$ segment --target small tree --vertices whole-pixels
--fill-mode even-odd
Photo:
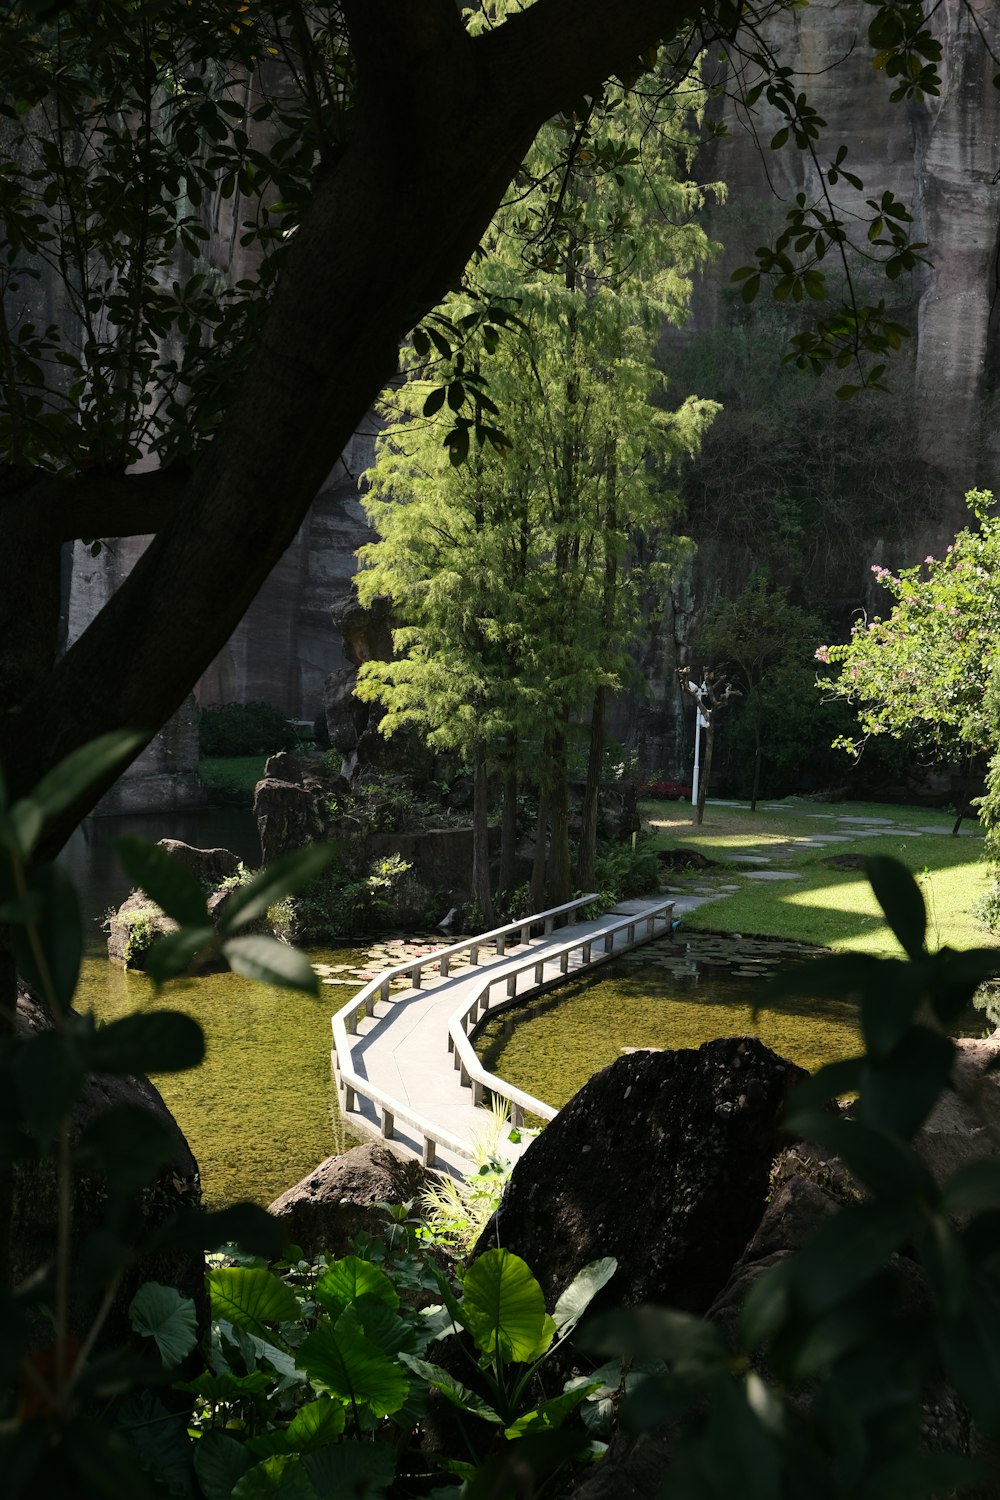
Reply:
[[[1000,658],[1000,518],[987,514],[994,500],[990,491],[972,490],[965,497],[978,525],[960,531],[942,558],[926,557],[923,563],[895,574],[880,564],[872,564],[872,573],[896,601],[889,616],[857,619],[847,644],[818,647],[816,659],[839,666],[839,676],[821,686],[857,708],[861,737],[842,736],[835,742],[856,755],[867,738],[884,734],[907,739],[930,750],[938,761],[966,761],[969,777],[997,740],[996,698],[988,690]]]
[[[788,601],[787,590],[770,587],[763,575],[756,575],[738,597],[719,606],[709,620],[704,636],[704,649],[739,691],[743,701],[743,717],[751,732],[754,750],[751,811],[756,811],[763,758],[775,748],[782,714],[812,688],[812,674],[806,669],[822,630],[820,620]]]

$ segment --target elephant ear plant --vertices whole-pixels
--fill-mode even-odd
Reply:
[[[460,1412],[499,1427],[508,1441],[557,1429],[573,1411],[601,1387],[602,1381],[574,1382],[559,1395],[535,1405],[529,1395],[542,1365],[567,1341],[595,1295],[613,1276],[618,1262],[610,1257],[585,1265],[558,1300],[551,1316],[546,1310],[543,1290],[524,1260],[504,1249],[492,1249],[476,1259],[461,1278],[462,1296],[457,1299],[444,1274],[438,1273],[438,1283],[450,1322],[441,1334],[463,1331],[470,1337],[456,1342],[468,1363],[476,1385],[488,1391],[485,1399],[440,1366],[405,1352],[399,1355],[405,1365],[443,1395]],[[453,1471],[464,1474],[468,1467],[459,1465]]]
[[[175,1150],[168,1128],[140,1106],[119,1105],[99,1116],[75,1139],[73,1112],[91,1076],[177,1071],[197,1067],[204,1053],[204,1037],[196,1021],[176,1010],[136,1013],[104,1026],[72,1009],[84,946],[81,910],[72,882],[58,865],[37,860],[36,849],[49,821],[76,802],[88,786],[127,761],[141,737],[114,733],[76,752],[38,783],[31,795],[10,805],[0,779],[0,1260],[0,1462],[5,1496],[141,1496],[153,1492],[111,1411],[135,1383],[157,1372],[125,1352],[102,1349],[101,1338],[125,1274],[148,1257],[199,1252],[235,1240],[272,1255],[281,1249],[282,1233],[264,1211],[246,1203],[214,1214],[183,1206],[169,1221],[151,1229],[142,1220],[139,1201]],[[324,868],[334,852],[329,846],[311,846],[257,876],[233,897],[219,930],[212,927],[198,880],[156,846],[130,838],[120,848],[127,873],[179,926],[151,951],[148,971],[158,985],[208,958],[221,960],[241,974],[316,994],[318,984],[306,958],[283,945],[239,929]],[[15,1286],[11,1284],[11,1217],[18,1176],[32,1172],[56,1205],[57,1227],[51,1253]],[[192,1344],[192,1314],[170,1288],[141,1295],[133,1309],[133,1326],[172,1355]],[[74,1228],[74,1185],[81,1171],[100,1184],[101,1222],[85,1233]],[[15,968],[47,1013],[46,1029],[18,1032]]]

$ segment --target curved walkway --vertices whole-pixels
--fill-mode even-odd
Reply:
[[[675,909],[687,909],[698,900],[678,901],[663,897],[622,902],[596,920],[579,920],[557,929],[550,919],[542,936],[530,937],[530,927],[541,924],[545,913],[497,934],[486,934],[407,965],[409,984],[393,992],[388,974],[378,977],[333,1016],[333,1062],[344,1125],[357,1134],[393,1140],[402,1150],[463,1176],[474,1156],[474,1141],[489,1134],[492,1117],[479,1101],[486,1086],[510,1099],[513,1112],[555,1113],[549,1107],[481,1071],[479,1080],[469,1074],[478,1066],[466,1040],[466,1030],[474,1032],[483,1014],[526,999],[650,939],[670,932]],[[445,971],[432,977],[423,972],[430,964]],[[466,1025],[460,1019],[473,1012]]]

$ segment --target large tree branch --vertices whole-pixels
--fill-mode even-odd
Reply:
[[[333,172],[319,180],[312,205],[294,239],[243,386],[180,502],[122,586],[43,683],[25,700],[6,749],[10,781],[16,791],[28,790],[41,771],[96,734],[121,725],[153,732],[166,720],[224,644],[298,528],[316,492],[379,390],[395,370],[399,342],[429,305],[441,298],[471,255],[538,128],[552,111],[630,61],[640,49],[687,23],[701,9],[685,0],[619,0],[540,0],[526,12],[473,42],[459,41],[420,59],[420,113],[401,136],[393,111],[360,110],[355,134]],[[411,0],[369,0],[367,7],[348,3],[349,18],[375,36],[379,17],[399,23]],[[391,27],[382,34],[387,76],[399,75],[409,61]],[[88,806],[73,808],[49,843],[56,848]],[[422,0],[413,8],[442,22],[443,6]],[[457,48],[467,64],[455,75]]]

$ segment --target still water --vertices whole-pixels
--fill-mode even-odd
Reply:
[[[823,1064],[858,1053],[860,1036],[855,1005],[834,999],[786,1000],[752,1015],[763,979],[779,965],[803,956],[779,944],[753,943],[756,954],[770,950],[772,959],[741,959],[738,947],[729,960],[718,957],[728,939],[693,934],[688,938],[659,940],[603,967],[596,981],[573,981],[517,1010],[515,1018],[498,1016],[480,1031],[475,1048],[486,1068],[558,1108],[595,1072],[632,1048],[693,1048],[718,1037],[753,1034],[778,1053],[812,1072]],[[750,963],[757,972],[732,972]]]
[[[101,921],[108,908],[121,904],[131,887],[114,854],[114,840],[124,835],[178,838],[200,847],[229,847],[253,867],[261,860],[253,815],[237,809],[213,809],[203,813],[91,818],[79,829],[62,857],[82,896],[88,938],[76,1005],[106,1020],[159,1005],[186,1011],[199,1021],[207,1039],[204,1065],[190,1072],[153,1076],[156,1084],[184,1132],[200,1165],[206,1201],[214,1208],[247,1196],[266,1205],[324,1158],[346,1146],[330,1070],[331,1014],[349,993],[349,988],[323,986],[319,1000],[249,981],[227,972],[171,984],[159,998],[148,979],[108,961]],[[358,964],[363,956],[351,949],[310,953],[317,962]]]

